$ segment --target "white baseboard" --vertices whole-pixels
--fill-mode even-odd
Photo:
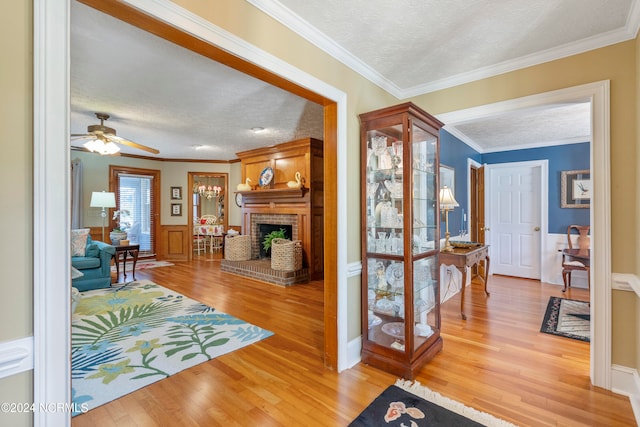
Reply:
[[[635,419],[637,424],[640,425],[640,377],[636,369],[613,364],[611,368],[612,392],[627,396],[630,400]]]
[[[2,378],[17,374],[34,368],[33,337],[31,336],[19,339],[0,343],[0,378]]]
[[[362,338],[363,337],[359,336],[354,339],[349,341],[347,347],[347,369],[352,367],[358,364],[361,360]]]

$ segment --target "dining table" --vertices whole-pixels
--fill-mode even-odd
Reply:
[[[225,234],[224,225],[220,224],[194,224],[193,234],[196,235],[206,236],[209,240],[209,249],[212,254],[215,248],[217,250],[222,249],[224,252],[224,240]]]

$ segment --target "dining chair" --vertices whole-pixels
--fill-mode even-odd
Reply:
[[[590,226],[576,225],[570,225],[567,229],[567,240],[568,250],[563,251],[562,260],[562,273],[564,285],[563,293],[571,286],[571,276],[572,272],[577,270],[582,271],[586,271],[588,287],[590,290]],[[577,242],[577,248],[574,247],[573,238],[573,233],[574,229],[578,233]]]
[[[207,236],[201,232],[200,227],[194,225],[193,236],[193,249],[199,256],[201,251],[206,253],[207,240]]]

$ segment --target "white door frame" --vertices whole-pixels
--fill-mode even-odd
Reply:
[[[550,267],[544,263],[546,258],[542,253],[547,244],[548,226],[548,160],[539,160],[505,163],[489,164],[485,164],[485,229],[488,227],[490,234],[494,226],[491,222],[491,213],[492,208],[491,204],[493,189],[491,185],[491,171],[499,169],[517,167],[524,167],[531,168],[540,167],[540,172],[539,182],[540,190],[539,211],[540,219],[540,248],[539,255],[540,277],[543,275],[540,273]],[[489,250],[493,260],[497,260],[495,253],[496,248],[490,246]],[[491,243],[491,239],[487,240],[485,235],[485,242]]]
[[[57,402],[71,402],[70,332],[70,260],[69,256],[70,214],[69,204],[70,186],[70,156],[69,131],[70,115],[69,66],[70,48],[69,44],[70,24],[69,0],[34,0],[34,118],[33,234],[34,238],[33,282],[34,362],[33,387],[35,405]],[[347,193],[347,114],[346,93],[298,69],[166,0],[125,0],[130,4],[145,13],[218,46],[242,58],[336,102],[337,106],[337,179],[338,231],[337,284],[338,372],[348,368],[347,263]],[[47,413],[37,411],[33,414],[35,426],[54,425],[70,425],[70,413],[63,411]]]
[[[591,319],[590,376],[593,385],[611,390],[612,373],[611,356],[611,298],[612,286],[611,253],[610,144],[610,80],[604,80],[567,88],[438,115],[439,119],[446,123],[454,124],[463,121],[488,116],[521,108],[535,107],[557,102],[591,101],[591,121],[590,167],[593,186],[590,214],[592,253],[591,283],[598,285],[591,287]]]

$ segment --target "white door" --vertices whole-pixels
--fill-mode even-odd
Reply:
[[[541,198],[540,185],[541,167],[537,165],[527,165],[526,163],[513,166],[489,165],[489,220],[490,225],[486,236],[490,246],[492,273],[534,279],[540,279],[541,239]]]

